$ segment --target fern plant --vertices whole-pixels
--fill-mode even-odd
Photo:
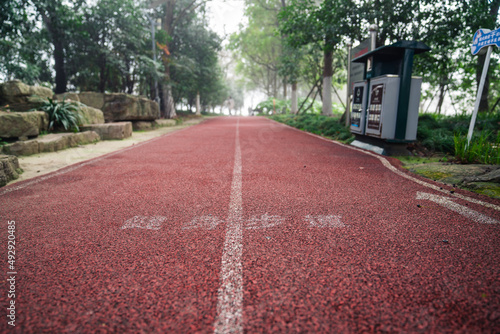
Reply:
[[[48,114],[49,118],[49,131],[52,129],[63,128],[67,131],[68,130],[78,132],[79,130],[79,124],[81,124],[81,116],[77,113],[78,107],[75,103],[71,102],[61,101],[56,101],[58,100],[48,98],[43,104],[40,109]]]

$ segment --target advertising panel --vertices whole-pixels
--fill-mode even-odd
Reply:
[[[362,101],[363,103],[364,86],[356,86],[358,87],[354,87],[354,92],[352,105],[351,118],[351,126],[358,127],[358,128],[362,126],[361,123],[361,116],[363,108],[363,106]]]
[[[380,130],[380,124],[381,118],[384,87],[384,84],[378,84],[372,86],[371,90],[370,101],[368,112],[367,128],[376,130]]]

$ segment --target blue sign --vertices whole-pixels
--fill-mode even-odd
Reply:
[[[471,48],[472,55],[478,54],[480,50],[484,47],[492,45],[497,45],[495,46],[500,47],[500,28],[493,31],[491,31],[488,29],[480,29],[474,34],[473,41]]]

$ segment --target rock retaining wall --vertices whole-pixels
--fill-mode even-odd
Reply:
[[[119,93],[113,93],[107,94],[92,92],[83,92],[79,94],[79,101],[86,105],[103,111],[104,117],[106,122],[126,121],[154,121],[160,117],[159,105],[154,101],[141,97]]]
[[[81,127],[82,131],[94,131],[99,135],[102,140],[108,140],[123,139],[132,136],[132,122],[118,122],[114,123],[99,124],[89,125]]]
[[[0,106],[8,105],[11,110],[18,111],[27,111],[39,107],[45,99],[53,97],[53,92],[49,88],[38,86],[29,86],[17,80],[13,80],[0,84]]]
[[[3,153],[18,156],[22,156],[31,155],[44,152],[52,152],[71,147],[92,143],[100,140],[99,135],[93,131],[84,131],[86,132],[74,133],[69,133],[51,134],[35,139],[24,141],[20,141],[10,144],[4,145],[2,151]]]
[[[19,138],[26,139],[29,137],[38,136],[40,132],[47,131],[48,125],[48,116],[45,112],[37,111],[33,111],[31,112],[0,112],[0,138]]]
[[[14,156],[0,155],[0,187],[4,186],[9,182],[18,178],[20,173],[23,173],[19,165],[18,158]]]

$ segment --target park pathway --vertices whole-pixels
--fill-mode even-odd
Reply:
[[[2,279],[0,333],[290,333],[427,332],[500,332],[500,202],[425,180],[400,169],[394,160],[307,134],[263,118],[213,118],[201,124],[31,180],[20,182],[0,189]]]

